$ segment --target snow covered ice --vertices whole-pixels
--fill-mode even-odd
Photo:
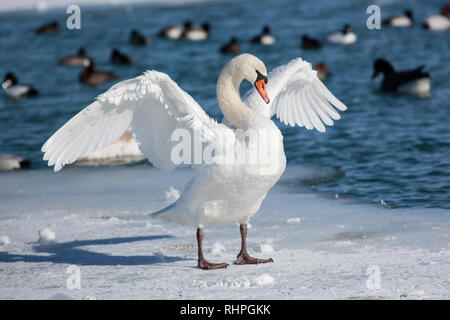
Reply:
[[[288,168],[281,180],[269,193],[260,210],[251,221],[248,237],[249,254],[261,258],[273,257],[274,263],[255,265],[236,266],[232,264],[240,248],[239,227],[233,224],[220,227],[205,227],[205,256],[212,261],[231,263],[227,269],[206,271],[197,268],[196,228],[169,224],[149,218],[148,214],[167,205],[166,191],[173,189],[181,192],[193,173],[188,169],[180,169],[169,176],[145,165],[127,167],[67,168],[57,175],[46,169],[0,174],[0,185],[9,187],[0,189],[0,235],[8,235],[0,252],[0,299],[374,299],[450,299],[450,250],[449,243],[450,211],[437,209],[401,209],[387,208],[380,204],[367,204],[329,194],[319,194],[304,186],[301,181],[323,173],[320,168],[312,169],[305,175],[305,168]],[[68,270],[69,266],[78,266],[80,271],[80,289],[67,289]],[[379,268],[379,288],[369,289],[368,267]],[[53,242],[50,246],[36,242],[38,233],[43,240]]]

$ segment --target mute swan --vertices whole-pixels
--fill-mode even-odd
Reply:
[[[184,91],[166,74],[156,71],[148,71],[138,77],[117,83],[64,125],[43,145],[44,159],[58,171],[65,165],[113,142],[128,129],[135,134],[141,150],[154,166],[168,172],[174,170],[178,164],[173,158],[173,149],[179,144],[171,138],[175,130],[181,130],[207,145],[218,143],[227,147],[214,149],[217,153],[229,159],[225,162],[197,163],[193,165],[194,176],[175,203],[150,215],[164,220],[197,227],[198,257],[198,267],[204,269],[226,268],[228,264],[208,262],[203,255],[202,244],[204,237],[203,226],[240,223],[241,249],[235,264],[251,264],[272,262],[272,259],[257,259],[248,255],[246,243],[247,222],[258,211],[269,189],[278,181],[286,166],[281,132],[270,118],[275,114],[283,122],[325,132],[324,123],[331,126],[340,116],[332,106],[344,111],[347,107],[333,96],[317,77],[310,64],[300,59],[295,59],[286,65],[276,68],[268,76],[264,63],[252,54],[242,54],[232,59],[222,70],[217,81],[217,99],[222,112],[234,128],[212,120],[188,93]],[[241,136],[242,130],[255,132],[257,138],[261,137],[264,162],[236,162],[243,152],[253,156],[256,151],[252,149],[245,136]],[[239,86],[244,79],[256,86],[246,95],[245,103],[240,99]]]

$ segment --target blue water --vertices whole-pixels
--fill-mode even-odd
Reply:
[[[51,134],[113,83],[108,83],[94,88],[81,85],[78,80],[79,68],[58,66],[57,61],[62,57],[76,52],[83,45],[100,69],[114,71],[122,80],[139,75],[146,69],[154,69],[167,73],[199,102],[211,116],[221,120],[221,114],[216,102],[215,85],[218,74],[230,57],[219,53],[218,47],[235,35],[242,43],[243,51],[255,54],[265,62],[269,70],[298,56],[312,63],[325,61],[333,75],[325,83],[336,96],[349,107],[340,120],[324,134],[296,127],[292,128],[279,124],[285,137],[285,148],[289,164],[310,164],[336,168],[342,173],[333,181],[313,185],[315,189],[372,202],[384,201],[394,207],[423,207],[450,208],[450,134],[449,123],[450,71],[449,56],[450,32],[439,33],[424,30],[419,26],[427,16],[438,11],[443,1],[378,1],[384,17],[411,8],[416,16],[416,24],[410,28],[384,28],[372,31],[366,28],[366,8],[374,1],[338,0],[326,1],[261,0],[243,2],[227,1],[164,7],[153,5],[129,5],[117,7],[82,7],[82,30],[71,31],[63,28],[58,34],[36,36],[33,30],[47,21],[56,20],[65,27],[66,9],[38,12],[24,11],[0,13],[0,77],[8,71],[14,72],[21,82],[34,85],[41,93],[40,97],[12,103],[0,98],[0,153],[14,153],[31,159],[33,169],[46,167],[39,148]],[[373,59],[384,56],[399,69],[408,69],[424,64],[431,75],[432,93],[429,98],[423,99],[397,94],[381,94],[378,89],[380,79],[371,81]],[[167,24],[180,23],[188,19],[199,24],[207,20],[212,26],[211,38],[204,42],[173,41],[161,39],[154,36],[159,29]],[[346,47],[326,44],[320,51],[306,51],[299,48],[302,33],[323,39],[328,32],[341,27],[345,23],[351,23],[359,38],[356,44]],[[264,47],[250,44],[248,40],[259,31],[264,24],[269,24],[277,39],[276,46]],[[136,59],[132,66],[114,66],[108,63],[113,46]],[[127,43],[129,32],[134,27],[153,39],[149,47],[133,47]]]

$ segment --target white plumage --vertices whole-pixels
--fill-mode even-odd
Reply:
[[[282,121],[291,125],[295,124],[324,132],[325,125],[333,125],[333,121],[340,118],[333,105],[340,110],[346,110],[345,106],[329,92],[319,79],[310,64],[298,58],[285,65],[274,69],[268,77],[267,91],[271,102],[266,105],[254,88],[250,90],[243,103],[239,96],[239,84],[245,79],[255,84],[257,80],[257,71],[263,75],[268,74],[264,65],[258,58],[248,54],[243,54],[234,58],[223,70],[218,80],[217,91],[219,106],[234,128],[218,123],[209,117],[200,106],[167,75],[156,71],[148,71],[138,77],[120,82],[112,87],[60,128],[43,146],[44,158],[56,171],[79,158],[104,147],[115,141],[128,129],[134,134],[141,150],[154,166],[169,172],[177,167],[178,163],[174,163],[171,153],[178,141],[171,141],[171,136],[175,129],[186,129],[201,145],[215,144],[232,148],[219,148],[215,156],[230,157],[233,163],[200,163],[193,166],[194,176],[176,203],[154,214],[163,219],[187,225],[218,225],[238,222],[244,225],[257,212],[268,191],[278,180],[285,168],[286,161],[283,148],[281,132],[270,118],[275,114]],[[271,135],[271,145],[264,147],[265,163],[238,163],[242,154],[255,155],[246,139],[237,134],[236,128],[246,130],[263,130]],[[274,167],[267,172],[266,166]],[[257,135],[264,135],[258,131]]]
[[[251,108],[270,118],[274,115],[284,123],[292,126],[296,125],[307,128],[309,130],[314,128],[321,132],[325,132],[325,124],[329,126],[333,126],[333,120],[339,120],[340,116],[330,104],[331,103],[338,109],[342,111],[346,111],[346,106],[331,94],[322,82],[317,76],[317,71],[313,70],[311,64],[298,57],[285,65],[280,66],[271,71],[268,76],[270,82],[267,88],[268,93],[272,100],[269,104],[265,104],[260,98],[257,91],[252,88],[244,97],[244,102]]]

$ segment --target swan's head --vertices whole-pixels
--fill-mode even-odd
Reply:
[[[257,90],[264,101],[268,104],[270,101],[267,93],[266,86],[268,82],[267,70],[264,64],[260,59],[253,55],[249,54],[242,54],[230,60],[230,64],[233,68],[233,76],[241,81],[244,79],[248,81],[254,85]]]

